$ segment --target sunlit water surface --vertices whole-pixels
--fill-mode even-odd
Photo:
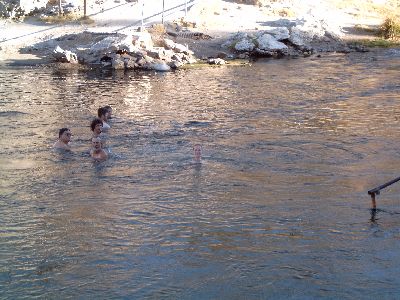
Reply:
[[[164,74],[146,73],[55,71],[51,69],[11,67],[0,69],[0,238],[0,298],[72,298],[91,299],[141,298],[202,299],[339,298],[344,299],[381,298],[394,299],[400,294],[400,213],[399,184],[386,188],[378,198],[378,211],[371,221],[370,200],[366,191],[400,175],[399,132],[400,50],[387,50],[375,53],[323,56],[319,58],[259,61],[250,66],[197,69]],[[93,163],[88,155],[90,133],[89,124],[99,107],[109,104],[114,108],[107,145],[111,152],[111,158],[103,163]],[[70,127],[73,133],[72,154],[55,152],[51,148],[61,127]],[[203,145],[202,164],[193,163],[193,144]]]

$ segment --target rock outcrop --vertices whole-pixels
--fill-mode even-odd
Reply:
[[[105,68],[120,69],[131,69],[154,70],[163,72],[179,68],[186,64],[194,64],[197,60],[187,46],[176,43],[169,39],[163,39],[164,47],[154,47],[151,35],[146,32],[137,32],[130,34],[105,33],[103,34],[86,32],[81,34],[70,35],[43,43],[40,45],[34,45],[36,50],[39,46],[42,50],[53,46],[53,51],[47,54],[50,58],[56,62],[69,63],[77,63]],[[82,45],[84,41],[87,45]]]
[[[340,30],[336,27],[329,27],[324,20],[318,20],[311,15],[307,15],[306,17],[293,21],[283,19],[275,22],[275,25],[259,31],[245,32],[239,32],[229,37],[222,47],[235,53],[237,57],[250,56],[258,56],[277,57],[286,56],[309,55],[315,52],[321,52],[336,51],[343,52],[352,51],[342,41],[337,32]]]

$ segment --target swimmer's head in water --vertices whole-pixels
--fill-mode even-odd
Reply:
[[[101,148],[101,139],[99,138],[92,138],[92,147],[96,150],[102,149]]]
[[[97,118],[95,118],[91,123],[90,128],[91,126],[91,130],[95,133],[100,134],[102,132],[102,128],[103,124],[102,120],[101,120]]]
[[[107,112],[106,114],[107,120],[112,118],[112,109],[110,105],[106,105],[108,106],[104,106],[104,110],[105,108]]]
[[[71,131],[67,128],[61,128],[59,131],[59,140],[65,143],[66,143],[70,142],[71,136]]]
[[[202,148],[200,144],[196,144],[193,146],[194,156],[195,161],[199,161],[201,160],[202,152]]]
[[[107,118],[107,114],[108,112],[106,108],[104,107],[100,107],[98,110],[98,118],[100,118],[102,120],[106,120]]]

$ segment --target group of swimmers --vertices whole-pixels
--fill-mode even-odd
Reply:
[[[111,106],[107,105],[98,109],[98,117],[94,118],[91,123],[90,126],[92,132],[92,136],[91,140],[92,146],[90,150],[90,156],[96,160],[102,161],[108,159],[108,152],[103,148],[105,142],[103,138],[103,133],[110,129],[109,121],[112,117],[112,110]],[[53,146],[53,147],[57,149],[61,149],[70,151],[71,149],[70,143],[71,139],[71,132],[69,128],[61,128],[59,131],[59,137]]]
[[[90,126],[92,132],[92,136],[91,140],[92,146],[90,150],[90,156],[97,161],[105,161],[108,157],[108,152],[104,149],[105,143],[104,136],[104,132],[106,132],[111,128],[108,123],[112,116],[112,110],[111,106],[107,105],[98,109],[98,117],[94,118],[91,123]],[[71,149],[70,143],[71,139],[71,132],[69,128],[61,128],[59,131],[59,138],[55,143],[53,147],[57,149],[61,149],[70,151]],[[195,144],[193,147],[194,157],[194,161],[197,163],[201,162],[202,148],[200,144]]]

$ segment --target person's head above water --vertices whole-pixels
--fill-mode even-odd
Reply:
[[[194,155],[194,159],[197,163],[198,162],[201,160],[202,152],[202,146],[200,144],[196,144],[193,147]]]
[[[92,141],[92,146],[94,150],[101,150],[102,148],[102,146],[101,139],[97,137],[93,137],[91,141]]]
[[[95,118],[91,123],[91,125],[90,126],[92,131],[96,134],[100,134],[102,132],[102,128],[103,124],[102,120],[98,118]]]
[[[102,108],[106,109],[107,113],[106,114],[107,120],[112,118],[112,109],[110,105],[107,105]]]
[[[61,128],[59,131],[59,137],[58,139],[53,146],[55,148],[60,149],[71,150],[69,143],[71,140],[71,131],[67,128]]]
[[[71,136],[71,132],[69,128],[61,128],[59,131],[59,140],[65,143],[66,143],[70,142]]]
[[[98,110],[98,118],[102,120],[102,121],[106,121],[107,120],[107,116],[108,110],[104,107],[100,107]]]
[[[93,158],[97,161],[102,161],[107,159],[108,157],[108,152],[103,149],[102,148],[102,143],[101,139],[97,137],[93,137],[91,141],[92,141],[92,149],[90,150],[90,154],[92,158]]]

